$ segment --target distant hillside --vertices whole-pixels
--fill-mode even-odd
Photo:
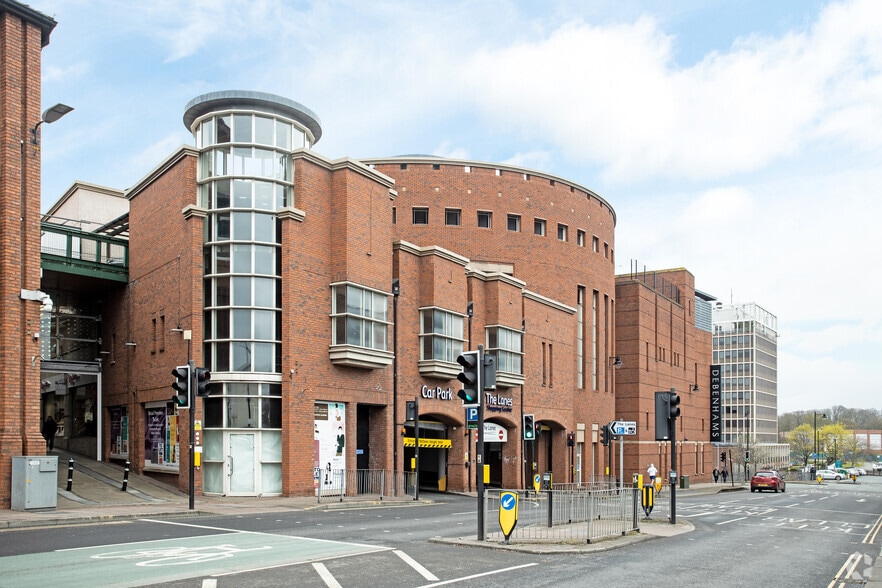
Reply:
[[[840,424],[847,429],[854,430],[882,430],[882,409],[854,409],[836,405],[830,408],[826,408],[806,411],[797,411],[780,414],[778,418],[778,426],[779,434],[791,431],[801,424],[805,423],[810,425],[814,425],[815,412],[818,414],[818,427],[830,424]],[[827,418],[821,418],[822,413]]]

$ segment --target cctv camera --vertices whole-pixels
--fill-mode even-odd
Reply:
[[[35,341],[39,339],[40,335],[40,333],[39,332],[35,332],[33,335],[33,338]]]

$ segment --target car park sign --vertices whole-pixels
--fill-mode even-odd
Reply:
[[[616,436],[631,435],[636,435],[637,433],[636,421],[612,421],[609,426],[611,433]]]

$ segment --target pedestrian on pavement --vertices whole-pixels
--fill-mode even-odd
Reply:
[[[42,435],[46,441],[47,451],[52,451],[54,448],[54,442],[58,427],[57,423],[51,415],[47,415],[46,419],[43,424],[41,431]]]
[[[728,473],[726,469],[724,468],[721,473],[723,483],[726,483],[728,475]]]
[[[715,467],[712,473],[714,479],[714,483],[717,483],[720,476],[720,473],[718,469],[716,468]]]
[[[657,475],[657,470],[653,463],[652,462],[647,470],[650,479],[650,483],[653,484]]]

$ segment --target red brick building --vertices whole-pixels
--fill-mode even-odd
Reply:
[[[696,290],[693,275],[687,270],[681,268],[659,271],[636,271],[616,277],[616,332],[617,352],[623,362],[616,382],[616,418],[637,423],[637,436],[624,438],[624,472],[645,474],[650,463],[654,464],[663,478],[667,479],[672,465],[671,442],[656,440],[655,417],[655,392],[673,390],[681,399],[681,414],[676,423],[677,470],[680,476],[689,476],[690,481],[710,481],[712,471],[717,464],[711,442],[710,365],[712,340],[710,306],[711,297]]]
[[[43,120],[41,116],[41,49],[49,43],[49,37],[56,24],[54,20],[17,2],[0,0],[0,140],[0,280],[0,393],[0,508],[10,508],[12,457],[18,455],[43,454],[46,445],[40,435],[40,308],[44,297],[40,291],[40,168],[39,127]]]
[[[525,487],[548,471],[556,483],[588,483],[621,473],[600,442],[598,428],[614,419],[637,420],[640,433],[626,445],[625,479],[655,458],[663,472],[665,449],[647,436],[645,422],[651,391],[706,382],[711,337],[694,328],[694,281],[684,269],[666,277],[681,290],[678,299],[614,273],[616,215],[609,202],[589,189],[562,178],[514,166],[420,156],[328,160],[312,150],[323,132],[318,117],[303,105],[274,95],[233,91],[198,96],[185,108],[184,121],[196,142],[171,154],[128,191],[76,183],[43,218],[43,282],[39,282],[39,219],[31,209],[33,247],[3,241],[4,300],[14,303],[17,329],[31,337],[6,341],[13,329],[3,328],[4,344],[16,358],[4,373],[2,478],[8,507],[10,457],[43,449],[38,425],[42,414],[57,414],[62,428],[56,446],[106,460],[129,460],[134,467],[188,488],[190,412],[172,402],[172,368],[190,364],[211,370],[212,394],[196,400],[197,492],[236,495],[285,495],[408,491],[416,428],[407,403],[418,402],[420,487],[470,491],[483,464],[492,487]],[[479,345],[497,358],[496,389],[485,391],[484,464],[476,463],[476,435],[457,396],[458,355]],[[698,414],[709,411],[699,392],[683,393],[684,474],[706,477],[707,432]],[[55,22],[38,21],[28,45],[36,55],[37,82],[22,90],[35,105],[25,114],[4,103],[4,120],[39,119],[39,49]],[[22,285],[9,289],[7,276],[27,275],[29,291],[49,292],[56,305],[39,316],[39,303],[21,299]],[[4,161],[3,207],[23,206],[16,182],[8,181],[19,155],[7,150]],[[535,416],[538,439],[523,440],[523,415]],[[53,234],[81,245],[50,248]],[[27,173],[38,193],[39,159]],[[61,218],[78,218],[79,228],[60,227]],[[10,261],[21,258],[34,262],[24,271]],[[94,251],[93,267],[83,268],[86,250]]]

